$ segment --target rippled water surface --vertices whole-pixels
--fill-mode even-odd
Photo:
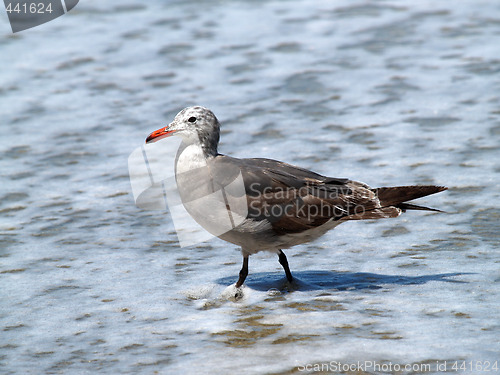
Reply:
[[[430,373],[438,373],[437,361],[462,365],[500,362],[499,180],[500,166],[500,4],[496,1],[431,2],[273,1],[266,2],[124,1],[119,3],[82,0],[71,13],[47,24],[13,35],[4,16],[0,33],[0,174],[0,372],[7,374],[28,373],[294,374],[315,372],[323,364],[323,373],[333,372],[330,362],[374,361],[380,364],[433,364]],[[222,122],[221,152],[240,157],[267,157],[283,160],[335,177],[347,177],[373,185],[436,184],[450,186],[448,191],[420,200],[424,204],[444,209],[446,214],[410,212],[394,220],[344,223],[317,241],[285,251],[297,283],[288,285],[275,255],[261,253],[250,258],[250,274],[240,300],[233,298],[242,256],[234,246],[216,239],[188,248],[179,248],[171,218],[167,212],[141,210],[134,205],[127,169],[127,157],[153,131],[168,123],[179,110],[195,103],[211,108]],[[349,373],[380,373],[371,367]]]

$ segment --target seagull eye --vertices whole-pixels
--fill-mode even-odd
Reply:
[[[188,120],[188,122],[192,123],[196,122],[197,118],[196,120],[196,117],[190,117]]]

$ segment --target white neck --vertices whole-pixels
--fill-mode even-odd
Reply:
[[[204,154],[202,147],[199,143],[195,143],[187,144],[183,143],[179,149],[176,160],[176,174],[185,173],[198,168],[202,168],[207,166],[207,159]]]

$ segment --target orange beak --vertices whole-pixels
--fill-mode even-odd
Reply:
[[[175,130],[169,130],[169,126],[167,126],[167,127],[159,129],[153,132],[147,137],[145,142],[148,143],[153,143],[158,141],[164,138],[168,137],[172,135],[177,131]]]

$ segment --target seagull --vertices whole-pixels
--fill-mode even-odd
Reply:
[[[147,144],[175,135],[182,138],[175,163],[176,181],[184,205],[189,214],[203,227],[213,234],[213,225],[220,221],[220,215],[212,215],[210,211],[196,210],[196,205],[184,203],[193,198],[216,191],[214,184],[222,187],[224,199],[222,204],[231,217],[233,225],[222,233],[214,233],[220,238],[241,247],[243,262],[235,287],[240,289],[248,274],[249,256],[264,250],[276,253],[288,281],[292,283],[294,279],[290,270],[287,258],[283,250],[317,239],[341,223],[351,220],[369,220],[396,217],[407,210],[443,211],[413,204],[408,201],[446,190],[444,186],[425,185],[372,188],[364,183],[345,178],[328,177],[303,168],[275,160],[263,158],[250,158],[240,159],[218,153],[220,124],[213,112],[201,106],[193,106],[181,110],[169,125],[153,132],[146,139]],[[236,175],[242,179],[243,191],[239,196],[227,188]],[[228,203],[235,197],[243,201],[243,213],[231,213]]]

